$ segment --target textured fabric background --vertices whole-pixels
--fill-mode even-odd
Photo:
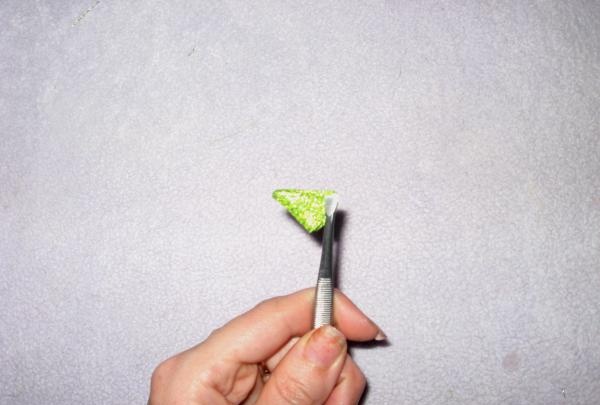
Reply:
[[[600,2],[588,1],[355,1],[112,1],[4,1],[0,8],[0,404],[142,404],[146,401],[150,374],[160,360],[202,340],[214,328],[263,299],[314,285],[320,254],[319,242],[302,231],[269,196],[276,187],[333,188],[339,192],[344,213],[340,245],[339,286],[385,329],[392,343],[386,347],[355,347],[352,352],[371,382],[365,404],[600,404]]]

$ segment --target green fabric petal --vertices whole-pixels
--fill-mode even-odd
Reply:
[[[335,191],[329,190],[312,190],[290,189],[280,189],[274,191],[272,195],[274,199],[287,209],[296,220],[309,232],[314,232],[324,227],[326,221],[325,202],[325,198],[330,195],[335,194]]]

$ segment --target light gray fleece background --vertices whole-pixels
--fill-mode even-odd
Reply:
[[[339,191],[344,218],[340,243],[339,286],[388,333],[391,345],[352,349],[354,357],[370,381],[365,404],[600,404],[600,1],[476,1],[456,2],[390,1],[258,1],[11,1],[0,4],[0,404],[144,404],[152,370],[159,361],[204,339],[210,331],[264,299],[315,284],[321,247],[270,196],[279,187],[332,188]]]

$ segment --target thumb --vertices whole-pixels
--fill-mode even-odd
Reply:
[[[324,326],[303,336],[278,365],[263,389],[258,401],[260,405],[284,404],[303,405],[323,404],[327,399],[335,386],[343,367],[346,355],[346,339],[338,330],[331,326]]]

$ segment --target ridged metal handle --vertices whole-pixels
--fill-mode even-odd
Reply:
[[[318,328],[324,325],[332,325],[333,303],[333,284],[331,278],[319,278],[317,283],[315,295],[315,302],[313,322],[313,328]]]

